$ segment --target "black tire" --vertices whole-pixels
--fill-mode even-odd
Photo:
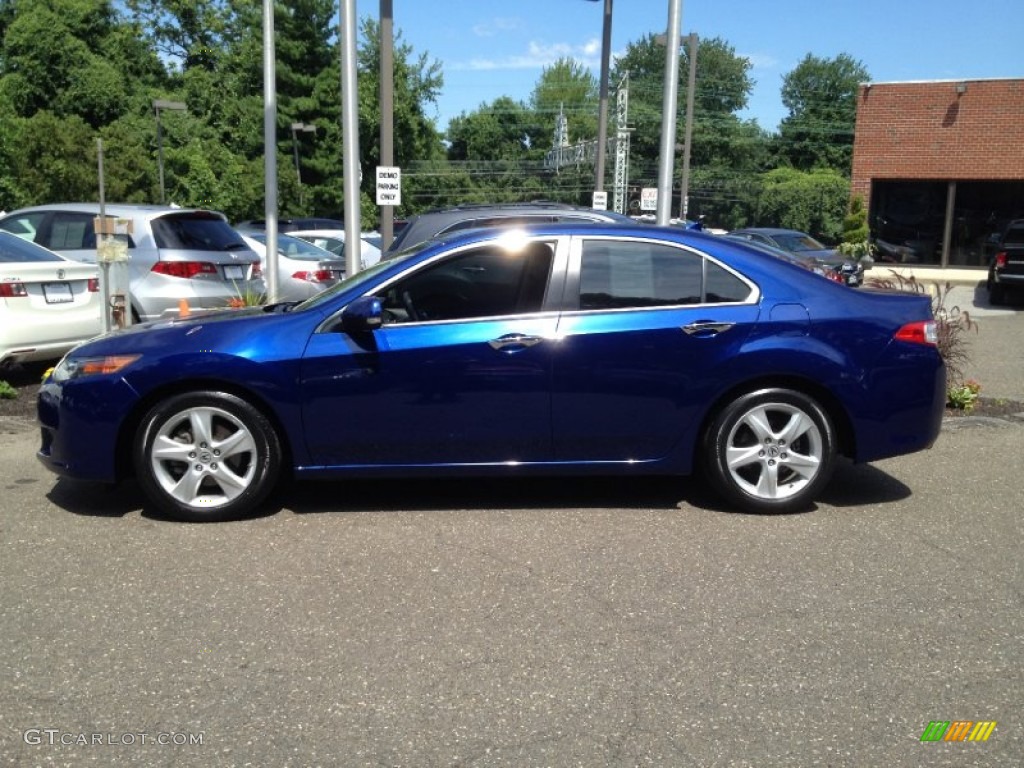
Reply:
[[[996,283],[990,282],[988,285],[989,301],[992,306],[1003,306],[1006,302],[1006,292],[1004,286]]]
[[[836,452],[834,428],[826,412],[815,400],[800,392],[786,389],[765,389],[743,395],[725,406],[711,423],[704,441],[704,460],[712,485],[728,501],[743,511],[762,513],[788,513],[806,509],[828,481],[834,467]]]
[[[139,482],[150,501],[169,517],[190,522],[215,522],[252,515],[276,484],[281,464],[281,451],[278,436],[265,416],[245,401],[231,394],[215,392],[195,392],[173,396],[153,407],[142,420],[134,443],[134,463]]]

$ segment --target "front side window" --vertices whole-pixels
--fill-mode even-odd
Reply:
[[[470,249],[430,265],[389,286],[382,296],[386,316],[390,323],[445,321],[534,313],[542,309],[554,254],[554,243],[534,242],[521,249],[511,250],[495,244]]]
[[[690,305],[711,302],[733,302],[746,300],[752,291],[745,282],[718,265],[693,252],[657,243],[607,240],[586,240],[582,247],[580,274],[579,310],[598,310]]]

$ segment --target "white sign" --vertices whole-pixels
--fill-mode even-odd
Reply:
[[[640,209],[646,211],[657,211],[658,189],[656,188],[642,188],[641,195]]]
[[[606,191],[594,191],[592,199],[592,208],[596,210],[607,210],[608,195]]]
[[[376,205],[381,206],[401,206],[401,168],[395,167],[377,166],[376,171]]]

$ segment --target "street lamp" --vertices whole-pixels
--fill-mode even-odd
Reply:
[[[290,125],[293,144],[293,150],[295,167],[296,171],[300,197],[300,203],[301,205],[302,184],[298,146],[297,132],[316,133],[316,125],[299,122],[294,122]]]
[[[187,110],[187,105],[183,102],[172,101],[156,99],[151,102],[155,112],[158,146],[158,162],[160,197],[160,204],[166,203],[165,193],[163,152],[162,131],[160,119],[160,110],[183,111]]]

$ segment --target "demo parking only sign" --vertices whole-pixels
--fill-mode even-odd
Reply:
[[[401,206],[401,171],[399,167],[376,166],[376,205],[381,206]]]

